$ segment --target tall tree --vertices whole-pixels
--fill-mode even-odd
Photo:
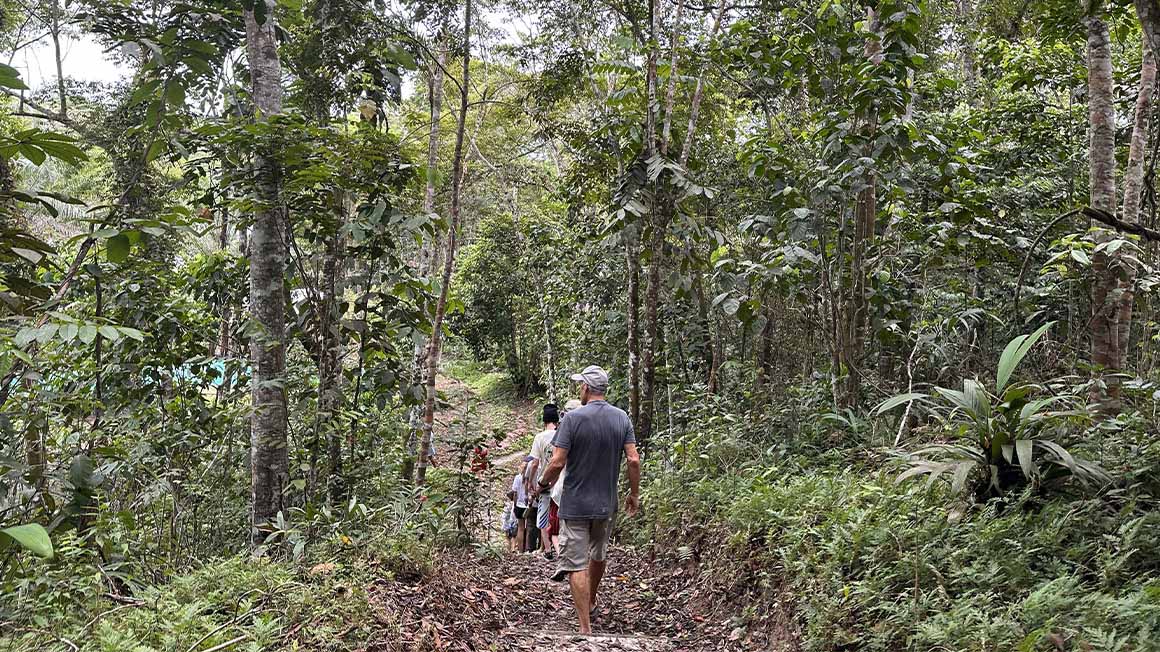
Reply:
[[[842,283],[844,294],[837,332],[839,337],[837,348],[845,382],[839,401],[846,407],[853,407],[859,401],[869,315],[867,281],[870,271],[869,256],[876,232],[878,176],[873,163],[866,165],[860,178],[853,209],[853,226],[849,241],[849,270]],[[879,12],[873,7],[867,6],[864,54],[870,66],[878,66],[883,62]],[[872,103],[856,112],[859,128],[866,143],[861,155],[868,161],[874,161],[874,146],[880,117],[876,105]]]
[[[254,543],[260,543],[269,524],[283,508],[288,479],[287,432],[287,401],[283,384],[286,352],[284,283],[286,248],[281,210],[281,185],[279,164],[274,153],[263,146],[256,151],[253,160],[255,187],[255,212],[250,235],[250,308],[253,320],[260,329],[253,336],[251,347],[252,387],[251,448],[251,511]],[[273,0],[256,0],[256,4],[245,9],[246,49],[251,79],[251,94],[258,120],[264,122],[282,112],[281,62],[278,54]]]
[[[434,60],[430,61],[428,90],[429,104],[429,131],[423,209],[426,214],[434,214],[436,210],[437,170],[442,115],[444,70],[447,58],[447,49],[440,46]],[[412,478],[414,471],[416,440],[422,436],[424,407],[417,404],[411,412],[402,475],[408,481]],[[413,352],[413,383],[426,388],[426,358],[429,342],[416,339]],[[434,253],[440,244],[435,238],[430,245],[424,244],[419,251],[418,269],[421,276],[428,276],[436,260]]]
[[[663,216],[665,199],[658,198],[658,194],[667,194],[660,190],[659,185],[654,184],[653,203],[650,213],[650,223],[649,262],[644,307],[644,345],[641,354],[641,390],[638,421],[636,425],[637,437],[642,449],[646,449],[652,433],[655,414],[656,376],[656,358],[659,334],[658,323],[658,305],[661,279],[660,270],[663,256],[664,234]],[[658,66],[660,21],[659,0],[649,0],[649,33],[646,80],[647,91],[645,163],[649,166],[653,165],[658,155]]]
[[[1104,16],[1105,10],[1101,0],[1091,0],[1086,8],[1089,117],[1089,203],[1094,208],[1111,213],[1116,211],[1115,162],[1115,121],[1112,56],[1109,32]],[[1091,258],[1093,275],[1091,332],[1092,362],[1098,371],[1117,369],[1120,357],[1118,346],[1116,266],[1106,250],[1099,246],[1113,239],[1110,231],[1098,229],[1094,235],[1098,247]],[[1100,405],[1102,412],[1118,411],[1118,383],[1113,376],[1104,376],[1105,392],[1097,381],[1093,386],[1091,399]]]
[[[455,145],[452,166],[452,184],[446,250],[443,262],[442,281],[427,352],[426,395],[423,439],[416,474],[416,483],[424,484],[433,438],[436,391],[436,380],[441,349],[443,323],[445,318],[457,244],[457,233],[460,226],[462,207],[462,190],[464,171],[464,148],[466,119],[469,106],[468,97],[470,86],[470,45],[472,0],[465,0],[464,11],[464,40],[462,58],[462,77],[458,84],[460,100],[457,121]]]
[[[1153,95],[1156,87],[1157,63],[1150,35],[1145,31],[1142,38],[1141,67],[1127,165],[1124,177],[1124,193],[1122,203],[1122,220],[1135,224],[1140,222],[1141,202],[1145,179],[1145,161],[1149,144],[1150,122]],[[1117,350],[1120,354],[1117,369],[1126,367],[1133,315],[1137,267],[1129,260],[1122,260],[1123,277],[1120,282],[1121,293],[1117,308]]]

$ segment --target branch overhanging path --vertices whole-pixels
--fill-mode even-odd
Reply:
[[[602,587],[594,621],[595,636],[579,637],[576,633],[576,619],[567,585],[548,580],[555,565],[538,554],[483,554],[459,548],[436,555],[426,576],[383,578],[369,589],[370,599],[383,634],[373,649],[398,651],[483,649],[506,651],[549,649],[560,652],[666,652],[678,650],[736,649],[722,618],[698,611],[701,580],[685,566],[675,567],[652,561],[647,551],[616,540],[609,555],[609,570]],[[435,437],[440,468],[456,468],[458,433],[504,433],[489,455],[492,465],[477,487],[482,520],[472,533],[475,541],[488,543],[496,550],[503,549],[504,539],[498,523],[506,491],[524,456],[527,443],[539,429],[539,403],[480,395],[463,381],[439,375],[440,394],[446,398],[437,417]]]

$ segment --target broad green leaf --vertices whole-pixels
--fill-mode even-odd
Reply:
[[[934,470],[932,465],[925,463],[920,463],[912,467],[898,476],[895,481],[897,485],[911,478],[920,475],[932,472]]]
[[[21,80],[19,71],[15,68],[6,64],[0,64],[0,87],[4,87],[19,90],[28,90],[28,86]]]
[[[37,341],[41,344],[44,344],[48,342],[56,335],[58,328],[58,324],[50,323],[49,324],[45,324],[38,329],[36,337]]]
[[[118,341],[121,337],[120,331],[115,327],[107,325],[102,325],[97,329],[101,336],[113,342]]]
[[[21,144],[18,149],[22,155],[37,166],[43,164],[47,157],[46,153],[41,148],[28,144]]]
[[[26,327],[18,331],[14,339],[14,343],[19,347],[22,348],[27,346],[36,339],[39,329],[32,327]]]
[[[32,250],[19,247],[12,247],[11,250],[18,255],[34,264],[38,264],[44,257],[42,253]]]
[[[166,88],[166,101],[169,106],[176,110],[182,108],[185,103],[185,88],[181,83],[175,80],[171,80]]]
[[[928,394],[916,393],[908,393],[895,396],[885,400],[877,406],[874,412],[875,416],[880,415],[894,408],[912,401],[928,397]]]
[[[1015,369],[1034,344],[1053,326],[1055,322],[1048,322],[1031,334],[1018,336],[1009,342],[1001,355],[996,376],[996,393],[1002,393]]]
[[[69,342],[76,338],[79,332],[79,326],[75,323],[66,323],[61,326],[59,331],[61,339],[65,342]]]
[[[1045,440],[1034,440],[1034,444],[1051,452],[1058,458],[1059,462],[1069,469],[1073,475],[1078,475],[1079,471],[1077,463],[1073,456],[1062,446],[1053,441]]]
[[[1032,458],[1033,440],[1021,439],[1014,442],[1019,464],[1026,478],[1031,479],[1037,475],[1037,471]]]
[[[128,258],[130,250],[130,242],[128,238],[125,234],[119,234],[110,238],[106,242],[106,249],[109,262],[116,264],[122,262]]]
[[[1020,413],[1020,421],[1026,421],[1038,414],[1040,410],[1047,406],[1062,400],[1066,397],[1060,396],[1055,396],[1032,401],[1024,405]]]
[[[991,414],[991,407],[990,400],[983,386],[977,381],[973,379],[964,379],[963,386],[963,393],[971,402],[974,407],[974,413],[978,415],[982,418],[988,418]]]
[[[157,139],[150,143],[146,155],[146,161],[151,162],[160,156],[166,150],[166,141],[162,139]]]
[[[80,326],[78,334],[81,341],[86,344],[90,344],[93,343],[97,335],[97,327],[93,324],[84,324]]]
[[[53,549],[50,537],[44,527],[38,524],[25,524],[6,528],[0,531],[0,538],[7,538],[19,544],[31,552],[42,557],[51,559],[53,555]]]
[[[137,329],[126,327],[119,327],[119,331],[125,336],[140,342],[144,340],[144,333]]]

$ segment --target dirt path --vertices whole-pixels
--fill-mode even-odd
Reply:
[[[369,649],[399,652],[456,650],[584,652],[620,651],[655,652],[729,649],[729,642],[717,632],[713,641],[700,626],[706,619],[690,607],[697,581],[683,569],[653,564],[642,551],[614,544],[593,625],[596,635],[582,638],[576,634],[575,616],[567,584],[548,580],[555,566],[539,554],[514,554],[503,552],[497,526],[476,539],[490,540],[490,546],[444,551],[433,561],[431,573],[421,578],[384,578],[369,589],[383,636]],[[491,448],[492,467],[479,487],[490,495],[490,514],[499,514],[505,492],[523,456],[528,437],[538,430],[539,407],[527,401],[484,401],[465,382],[441,376],[438,386],[448,399],[438,417],[437,442],[447,450],[457,428],[480,429],[494,432],[498,443]]]

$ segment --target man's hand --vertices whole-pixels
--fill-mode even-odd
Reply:
[[[629,517],[635,517],[639,511],[640,507],[640,497],[636,494],[629,494],[626,500],[626,511]]]

